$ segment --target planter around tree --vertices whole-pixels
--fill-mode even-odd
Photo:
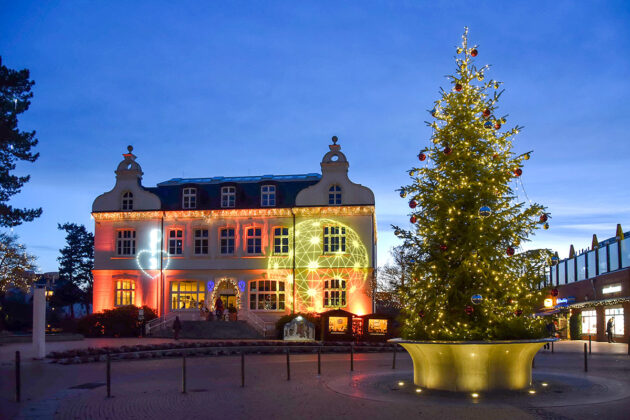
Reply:
[[[525,388],[531,385],[532,377],[532,364],[534,356],[543,345],[556,339],[545,339],[502,341],[415,341],[396,338],[388,341],[399,344],[407,350],[413,360],[414,370],[414,382],[417,386],[430,389],[471,392],[501,390],[516,390]]]

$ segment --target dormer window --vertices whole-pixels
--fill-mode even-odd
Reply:
[[[276,205],[276,185],[263,185],[261,188],[261,207],[272,207]]]
[[[122,210],[133,210],[133,194],[129,191],[123,193],[122,198],[122,204],[121,206]]]
[[[232,186],[221,187],[221,208],[234,208],[235,204],[236,188]]]
[[[329,189],[329,205],[341,205],[342,201],[342,197],[341,188],[339,185],[332,185]]]
[[[185,188],[183,189],[182,202],[182,208],[185,209],[195,209],[196,207],[196,200],[197,192],[196,188]]]

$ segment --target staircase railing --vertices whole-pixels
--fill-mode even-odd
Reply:
[[[268,333],[273,333],[275,329],[274,323],[270,322],[264,320],[254,313],[245,311],[240,314],[242,319],[250,325],[266,338]]]
[[[169,312],[169,313],[161,317],[153,319],[145,324],[145,331],[146,335],[150,335],[152,330],[160,329],[164,327],[165,325],[172,324],[178,314],[174,312]]]

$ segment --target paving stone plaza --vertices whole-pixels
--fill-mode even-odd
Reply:
[[[584,418],[627,419],[630,406],[630,359],[626,344],[592,343],[592,354],[588,356],[588,372],[584,372],[583,340],[555,343],[554,352],[542,350],[536,355],[532,387],[524,391],[481,394],[439,392],[416,388],[413,384],[411,360],[405,351],[397,351],[396,368],[392,369],[393,353],[355,353],[352,373],[349,353],[322,354],[321,375],[317,375],[317,354],[291,354],[290,359],[290,380],[288,380],[286,355],[268,355],[246,354],[245,359],[245,387],[241,386],[241,356],[191,357],[186,358],[186,394],[182,393],[182,357],[146,360],[118,361],[111,364],[111,398],[107,398],[106,364],[102,362],[66,365],[54,364],[47,360],[33,360],[28,343],[3,345],[0,349],[0,418],[37,419],[98,419],[115,418],[138,419],[231,418],[286,419],[437,418],[580,419]],[[48,351],[110,346],[171,342],[167,339],[89,339],[81,341],[48,343]],[[15,402],[14,357],[16,349],[21,351],[21,403]]]

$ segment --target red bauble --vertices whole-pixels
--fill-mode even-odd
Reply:
[[[452,151],[452,149],[448,146],[447,146],[443,149],[443,153],[446,155],[449,155]]]
[[[499,155],[497,154],[493,154],[493,160],[494,160],[498,159]]]
[[[447,249],[447,245],[445,244],[441,244],[440,246],[440,250],[442,251],[446,251]]]
[[[419,160],[422,161],[426,160],[426,154],[422,152],[420,152],[418,156]]]
[[[506,254],[509,256],[513,256],[515,252],[514,248],[512,247],[508,247],[506,250]]]
[[[418,312],[418,315],[420,318],[424,318],[425,315],[424,310],[423,312],[422,310]]]
[[[489,109],[485,109],[482,114],[483,116],[483,117],[487,118],[491,115],[491,111]]]
[[[517,176],[521,176],[523,171],[521,170],[523,169],[518,168],[514,170],[514,175]]]
[[[417,220],[418,219],[414,216],[411,216],[410,218],[410,222],[413,224],[415,224]]]
[[[471,306],[467,305],[465,308],[465,310],[466,314],[470,315],[474,312],[474,308]]]
[[[515,310],[514,314],[518,317],[519,317],[522,315],[523,311],[520,309],[516,309],[518,310]]]
[[[478,54],[478,50],[476,49],[472,49],[470,53],[470,54],[472,57],[476,57]]]
[[[557,297],[559,293],[559,290],[556,288],[555,288],[551,290],[551,294],[553,297]]]
[[[417,206],[417,202],[415,200],[411,200],[409,203],[409,207],[411,208],[415,208]]]
[[[455,90],[458,92],[460,92],[463,88],[464,87],[460,84],[458,82],[455,86]]]
[[[494,126],[497,130],[501,128],[501,123],[497,122],[496,122]]]
[[[548,220],[548,216],[547,215],[543,213],[540,217],[540,223],[543,223],[547,221]]]

